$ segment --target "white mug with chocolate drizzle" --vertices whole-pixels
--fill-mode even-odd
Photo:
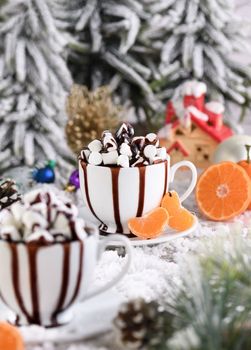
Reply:
[[[33,191],[25,196],[22,202],[14,204],[0,213],[0,296],[3,301],[16,315],[14,322],[19,325],[37,324],[47,327],[58,326],[69,322],[72,317],[72,306],[81,301],[100,293],[116,284],[127,272],[131,258],[131,249],[127,239],[122,236],[112,237],[100,243],[97,230],[94,226],[86,225],[84,221],[77,217],[77,208],[67,201],[60,200],[49,192]],[[114,239],[119,241],[126,248],[128,255],[127,260],[121,272],[112,280],[98,290],[89,294],[89,289],[97,262],[103,249]]]
[[[101,139],[92,141],[81,153],[79,160],[80,185],[85,203],[90,210],[92,214],[100,223],[100,230],[104,233],[122,233],[130,236],[130,232],[127,223],[130,218],[141,216],[159,206],[164,194],[167,192],[177,170],[181,167],[188,167],[192,173],[192,177],[191,182],[187,190],[181,197],[181,201],[184,201],[191,193],[195,186],[197,179],[197,172],[195,167],[190,161],[181,161],[170,168],[170,158],[164,147],[159,147],[159,141],[156,134],[151,133],[143,137],[134,137],[134,130],[130,124],[123,123],[114,136],[108,131],[104,132]]]

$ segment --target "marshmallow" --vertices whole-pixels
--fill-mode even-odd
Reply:
[[[24,234],[25,237],[28,234],[37,227],[46,228],[48,223],[46,217],[45,218],[42,214],[31,209],[27,209],[24,213],[22,217],[22,221],[25,227]]]
[[[78,212],[77,207],[66,198],[57,196],[53,192],[49,192],[38,189],[25,194],[20,202],[13,204],[10,208],[2,210],[0,213],[0,238],[13,241],[20,241],[20,240],[28,242],[36,241],[48,243],[56,241],[76,240],[87,235],[85,228],[85,222],[81,219],[77,217]]]
[[[26,240],[28,242],[40,241],[41,242],[47,242],[49,243],[54,241],[54,239],[53,237],[48,231],[44,230],[37,230],[37,231],[29,235]]]
[[[102,160],[103,160],[101,153],[97,152],[98,151],[95,151],[91,152],[91,153],[88,160],[89,164],[94,165],[98,165],[102,164]]]
[[[21,240],[21,236],[18,230],[15,226],[3,226],[1,229],[1,238],[13,241],[19,241]]]
[[[126,143],[122,143],[119,150],[121,155],[125,155],[129,157],[133,156],[132,155],[131,147]]]
[[[61,234],[66,238],[70,239],[71,237],[71,229],[69,224],[69,220],[65,213],[61,212],[57,213],[57,216],[54,222],[53,228],[51,231],[51,233],[52,235],[60,233]]]
[[[102,133],[101,137],[104,138],[104,137],[109,135],[112,136],[113,136],[111,131],[109,130],[104,130]]]
[[[150,133],[146,135],[145,139],[145,143],[148,144],[155,145],[157,148],[159,145],[159,140],[156,134],[154,133]]]
[[[167,158],[167,152],[165,147],[160,147],[162,148],[158,148],[157,151],[157,157],[159,157],[163,160],[166,160]]]
[[[110,165],[117,164],[118,154],[118,152],[116,151],[111,151],[107,153],[101,153],[102,155],[102,157],[104,165]]]
[[[88,145],[89,150],[92,152],[100,152],[102,149],[102,144],[100,140],[94,139],[96,140],[91,141]]]
[[[112,151],[117,150],[117,143],[115,139],[111,134],[106,134],[108,135],[105,135],[103,139],[102,139],[104,147],[105,150],[109,152]]]
[[[157,148],[153,145],[148,145],[144,148],[144,152],[143,152],[146,158],[150,159],[151,160],[156,156],[157,152]]]
[[[130,158],[126,155],[119,155],[118,159],[117,160],[117,165],[121,166],[122,167],[126,168],[130,166],[129,159]]]

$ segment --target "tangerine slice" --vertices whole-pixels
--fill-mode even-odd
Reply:
[[[161,203],[161,207],[165,208],[167,211],[169,215],[169,221],[168,223],[169,227],[178,231],[183,231],[188,229],[193,226],[195,218],[193,214],[191,213],[186,209],[182,207],[180,201],[178,193],[174,191],[168,191],[163,198]]]
[[[202,213],[210,219],[217,221],[222,221],[230,219],[246,210],[251,200],[251,183],[249,177],[243,168],[235,163],[228,161],[220,163],[211,166],[203,172],[198,181],[196,188],[196,198],[198,206]]]
[[[177,192],[175,191],[168,191],[164,196],[161,202],[161,207],[165,208],[168,212],[170,216],[172,216],[176,214],[177,212],[181,207],[179,196]]]
[[[149,238],[154,238],[160,235],[164,230],[168,223],[169,216],[167,211],[164,208],[158,207],[142,217],[139,217],[133,218],[128,221],[128,226],[131,232],[138,237],[146,239]]]
[[[0,322],[0,349],[5,350],[24,350],[24,343],[21,335],[17,328],[9,324],[4,322]]]
[[[193,226],[195,220],[195,216],[186,209],[185,208],[181,208],[174,216],[170,216],[168,226],[169,224],[169,227],[178,231],[183,231],[187,230]]]

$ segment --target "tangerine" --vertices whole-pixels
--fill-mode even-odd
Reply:
[[[163,198],[161,203],[161,207],[165,208],[167,211],[169,215],[169,221],[168,223],[169,227],[178,231],[183,231],[188,229],[193,226],[195,218],[193,214],[191,213],[186,209],[181,206],[180,200],[177,192],[173,191],[168,191]]]
[[[247,153],[247,158],[246,160],[242,160],[237,163],[239,165],[245,170],[251,180],[251,166],[250,155],[250,151],[251,145],[245,145],[245,146]],[[250,202],[247,208],[249,210],[251,210],[251,204]]]
[[[210,219],[217,221],[222,221],[230,219],[246,210],[251,200],[251,189],[249,177],[244,169],[236,163],[227,161],[211,166],[203,172],[198,181],[196,188],[196,198],[198,206],[202,213]]]
[[[158,207],[145,215],[141,217],[137,217],[133,218],[128,221],[128,226],[131,232],[138,237],[146,239],[149,238],[154,238],[160,235],[164,230],[168,223],[169,217],[168,213],[164,208]]]
[[[24,343],[21,335],[17,328],[9,324],[4,322],[0,322],[0,349],[5,350],[24,350]]]

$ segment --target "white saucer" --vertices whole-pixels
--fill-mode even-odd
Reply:
[[[74,309],[74,318],[70,323],[62,327],[46,329],[40,326],[30,326],[20,327],[19,329],[24,339],[26,346],[35,346],[50,342],[58,344],[63,344],[81,341],[82,340],[88,339],[107,332],[112,329],[112,323],[114,318],[117,314],[120,306],[123,301],[122,297],[114,291],[109,290],[91,299],[76,305]],[[8,320],[13,313],[6,308],[0,300],[0,320]]]
[[[155,238],[151,239],[142,239],[137,237],[129,238],[132,246],[136,246],[153,245],[163,243],[182,237],[186,236],[194,232],[196,229],[198,225],[198,219],[195,215],[195,218],[194,223],[192,227],[184,231],[178,232],[169,228],[168,228],[159,236]],[[90,221],[98,225],[99,225],[99,222],[93,217],[91,213],[86,206],[81,211],[82,216],[85,220]],[[109,243],[109,246],[120,246],[119,242],[114,241]]]

